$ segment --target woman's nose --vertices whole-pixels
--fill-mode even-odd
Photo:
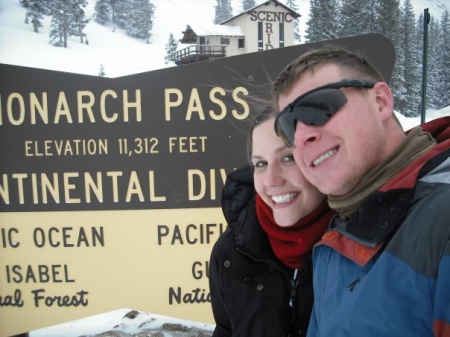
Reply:
[[[283,178],[279,167],[275,165],[269,165],[267,171],[266,169],[265,182],[266,186],[271,186],[278,185],[282,184],[283,180]]]

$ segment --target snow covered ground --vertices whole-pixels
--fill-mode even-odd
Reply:
[[[172,66],[175,64],[167,64],[165,59],[166,53],[165,47],[168,42],[170,33],[174,35],[176,42],[182,37],[182,33],[188,24],[202,24],[209,25],[213,23],[216,0],[151,0],[155,7],[154,24],[152,32],[151,43],[129,37],[120,29],[114,29],[114,25],[110,23],[103,26],[96,23],[93,19],[95,0],[89,0],[86,10],[86,16],[91,19],[85,30],[90,45],[81,44],[78,38],[74,37],[69,38],[68,48],[60,48],[50,45],[49,40],[51,17],[44,15],[44,24],[39,33],[34,33],[31,24],[24,24],[26,9],[20,5],[18,0],[1,0],[0,6],[0,63],[92,75],[98,75],[102,64],[107,77],[116,77],[145,72]],[[300,0],[302,18],[301,25],[305,23],[309,9],[309,0]],[[234,14],[238,14],[242,8],[240,0],[232,0]]]
[[[168,337],[210,337],[215,326],[202,323],[185,320],[123,308],[121,309],[58,325],[30,332],[29,337],[77,337],[81,336],[86,337],[100,336],[105,337],[149,336]]]
[[[397,116],[402,125],[404,130],[408,130],[417,125],[421,124],[421,117],[419,116],[420,117],[409,118],[404,116],[399,113],[396,113]],[[450,106],[440,110],[435,110],[431,109],[427,110],[425,117],[425,121],[428,121],[433,120],[440,117],[446,116],[450,116]]]

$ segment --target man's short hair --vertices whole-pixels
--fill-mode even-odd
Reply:
[[[280,73],[278,77],[273,83],[273,100],[277,106],[280,95],[288,93],[291,88],[299,77],[306,71],[313,71],[319,66],[327,64],[333,64],[337,66],[341,69],[344,76],[347,77],[369,80],[377,82],[385,82],[383,75],[371,64],[362,52],[354,52],[337,45],[327,44],[322,47],[310,50],[300,56],[285,67]]]

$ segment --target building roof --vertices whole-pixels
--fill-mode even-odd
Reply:
[[[239,26],[215,25],[214,24],[208,25],[202,24],[204,25],[189,24],[191,25],[187,25],[186,30],[182,32],[184,37],[179,41],[182,43],[195,43],[197,39],[197,36],[232,36],[243,37],[245,36],[242,30]]]
[[[227,20],[220,23],[220,25],[224,24],[236,18],[245,14],[249,14],[252,11],[259,7],[264,6],[268,6],[272,1],[275,5],[276,6],[280,6],[292,13],[295,19],[296,18],[301,17],[301,15],[279,1],[275,0],[270,0],[260,4],[259,4]]]

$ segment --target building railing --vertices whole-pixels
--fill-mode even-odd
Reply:
[[[221,58],[226,56],[226,45],[192,45],[188,47],[177,51],[172,55],[174,62],[178,65],[197,62],[203,61],[216,58]]]

